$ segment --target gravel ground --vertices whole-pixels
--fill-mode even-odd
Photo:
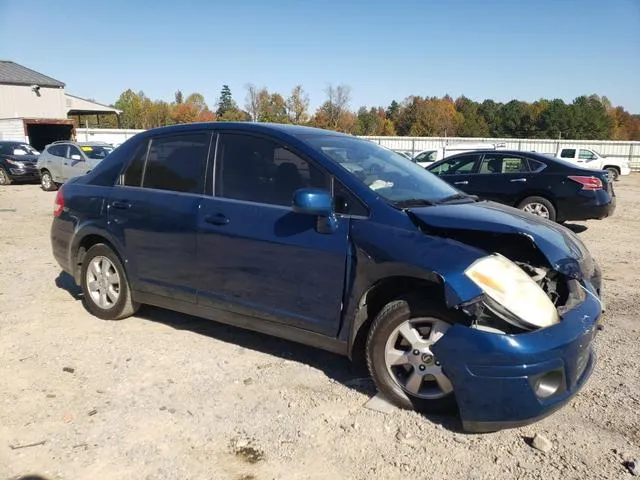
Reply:
[[[426,418],[414,412],[396,410],[385,415],[362,406],[375,391],[364,370],[341,357],[273,338],[154,308],[143,308],[137,316],[120,322],[104,322],[86,313],[77,288],[61,273],[50,252],[49,231],[54,194],[41,191],[35,184],[0,188],[0,480],[34,472],[48,479],[404,479],[443,478],[484,479],[507,478],[537,479],[632,478],[624,462],[640,457],[639,292],[640,174],[617,182],[618,207],[613,218],[573,225],[602,266],[607,306],[604,331],[597,337],[598,367],[583,391],[567,407],[533,426],[491,434],[469,435],[460,432],[457,418]],[[533,448],[530,443],[537,433],[553,443],[547,454]]]

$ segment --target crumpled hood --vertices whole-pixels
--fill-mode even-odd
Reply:
[[[590,254],[580,239],[568,229],[556,223],[527,214],[517,209],[492,202],[482,201],[471,203],[447,204],[435,206],[411,208],[407,212],[424,223],[425,230],[438,234],[447,235],[447,232],[464,231],[468,233],[475,231],[523,236],[530,239],[546,258],[553,269],[573,278],[579,279],[591,276],[594,269],[594,263]]]

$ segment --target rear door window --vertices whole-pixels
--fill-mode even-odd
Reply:
[[[575,158],[576,150],[574,149],[563,149],[561,152],[561,158]]]
[[[526,173],[530,171],[529,165],[524,158],[517,156],[502,154],[484,154],[478,173],[483,174],[493,174]]]
[[[68,148],[67,154],[67,158],[72,159],[70,158],[74,155],[80,156],[78,157],[83,158],[83,156],[78,148],[74,146],[70,145]]]
[[[585,160],[593,160],[597,159],[597,157],[592,151],[584,149],[580,149],[579,152],[579,158]]]
[[[458,175],[475,173],[475,167],[479,155],[475,154],[471,154],[467,155],[462,155],[443,162],[435,168],[429,170],[436,175]]]
[[[138,145],[130,162],[125,171],[122,175],[120,181],[120,185],[140,187],[142,183],[142,179],[149,141],[145,140]]]
[[[47,151],[51,155],[65,158],[67,153],[67,145],[54,145],[49,147]]]
[[[148,153],[142,183],[142,187],[154,189],[188,193],[204,193],[204,181],[207,157],[209,149],[210,137],[209,133],[190,133],[152,138]]]

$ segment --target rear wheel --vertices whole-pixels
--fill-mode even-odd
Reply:
[[[605,169],[608,173],[608,175],[611,181],[617,181],[619,177],[620,173],[617,168],[613,167],[608,167]]]
[[[543,197],[532,196],[524,199],[518,206],[518,208],[526,212],[554,221],[556,220],[556,211],[552,203]]]
[[[0,185],[10,185],[12,182],[12,180],[3,168],[0,168]]]
[[[86,308],[94,315],[105,320],[116,320],[123,319],[132,315],[138,310],[139,305],[132,300],[129,286],[125,271],[118,257],[111,248],[104,244],[96,244],[88,250],[83,260],[81,272],[81,283]]]
[[[51,173],[47,170],[43,170],[41,173],[41,188],[45,191],[52,191],[57,190],[57,186],[54,182]]]
[[[373,322],[367,341],[367,361],[370,373],[379,391],[394,404],[402,408],[434,413],[449,411],[455,407],[454,387],[447,376],[444,368],[431,350],[433,346],[456,320],[455,315],[442,306],[435,300],[429,302],[417,295],[400,298],[387,304]]]

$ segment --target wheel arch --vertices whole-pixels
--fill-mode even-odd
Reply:
[[[621,172],[621,167],[620,167],[617,165],[609,164],[605,164],[602,168],[604,169],[602,170],[611,169],[615,169],[618,173],[620,176]]]
[[[518,197],[518,200],[512,205],[516,208],[519,208],[519,206],[522,202],[528,198],[533,197],[539,197],[543,198],[551,203],[556,211],[556,215],[558,212],[558,208],[557,203],[553,197],[544,191],[527,191]]]
[[[374,319],[386,304],[402,295],[417,292],[445,299],[445,290],[444,281],[436,273],[426,278],[403,275],[395,275],[380,279],[368,287],[361,296],[359,300],[351,331],[348,348],[349,357],[353,360],[359,362],[364,360],[367,335]]]
[[[82,263],[87,252],[92,246],[102,243],[111,248],[118,257],[128,275],[128,270],[129,262],[117,240],[108,233],[103,230],[99,229],[94,226],[88,226],[81,230],[81,234],[76,234],[75,238],[72,244],[70,254],[71,266],[75,280],[79,285]]]

